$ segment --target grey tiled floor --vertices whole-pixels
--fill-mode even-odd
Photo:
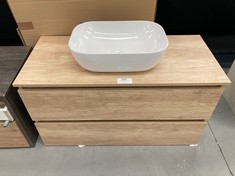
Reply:
[[[209,120],[209,124],[216,138],[218,145],[221,149],[223,154],[230,169],[233,175],[235,175],[235,116],[230,109],[224,98],[222,98],[216,108],[210,121]]]
[[[222,97],[209,123],[200,139],[198,146],[194,147],[186,146],[88,146],[81,148],[75,146],[71,147],[47,147],[43,145],[40,139],[39,139],[35,148],[27,149],[0,149],[0,176],[55,176],[76,176],[107,176],[133,176],[220,176],[232,176],[235,172],[235,142],[234,138],[235,134],[235,118]]]

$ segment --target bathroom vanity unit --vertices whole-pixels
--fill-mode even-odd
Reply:
[[[0,47],[0,126],[0,148],[19,147],[31,147],[35,145],[37,138],[38,134],[36,129],[17,91],[17,88],[12,87],[12,83],[25,61],[27,57],[31,51],[31,47],[16,46],[18,47]]]
[[[79,66],[71,54],[68,47],[69,36],[45,36],[41,37],[13,84],[15,87],[19,87],[19,93],[33,120],[42,138],[43,142],[47,145],[77,145],[81,144],[88,145],[181,145],[196,144],[219,99],[223,92],[224,86],[231,83],[200,36],[194,35],[188,36],[168,36],[169,42],[169,46],[161,61],[157,66],[150,70],[145,72],[123,73],[100,73],[90,72]]]

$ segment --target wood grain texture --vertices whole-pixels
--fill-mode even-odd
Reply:
[[[147,122],[138,122],[132,121],[134,122],[75,122],[71,123],[67,122],[43,123],[36,123],[36,126],[40,134],[45,145],[80,145],[78,144],[87,145],[177,145],[192,144],[196,144],[205,126],[206,122],[196,122],[198,121],[190,122]]]
[[[15,46],[13,47],[0,47],[0,97],[4,96],[8,89],[11,85],[20,69],[24,63],[26,58],[29,53],[31,49],[30,47]]]
[[[200,36],[195,35],[195,36],[188,35],[186,36],[168,36],[169,40],[169,46],[165,54],[160,63],[154,68],[146,72],[126,73],[96,73],[87,71],[79,66],[71,54],[68,45],[69,36],[45,36],[41,37],[13,85],[20,87],[98,87],[137,86],[198,86],[225,85],[231,83]],[[133,77],[133,84],[125,85],[117,84],[117,78],[121,77]]]
[[[29,145],[23,134],[21,132],[16,122],[11,122],[9,126],[4,128],[3,126],[3,122],[0,122],[0,148],[21,147],[29,147]]]
[[[209,119],[224,89],[220,87],[199,87],[191,88],[193,87],[182,88],[166,87],[164,88],[96,88],[48,89],[20,89],[19,93],[33,120],[36,121],[65,121],[88,120],[190,120],[205,120]]]

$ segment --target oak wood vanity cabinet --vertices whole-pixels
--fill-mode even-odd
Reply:
[[[17,74],[21,68],[27,57],[31,51],[31,47],[16,46],[18,47],[0,47],[0,126],[0,148],[21,147],[31,147],[35,145],[38,134],[33,122],[28,113],[17,91],[17,88],[12,87],[12,82],[13,82]]]
[[[177,145],[196,144],[222,93],[224,86],[231,83],[199,35],[189,35],[187,36],[168,36],[170,44],[160,64],[154,68],[146,72],[124,73],[96,73],[87,71],[78,65],[68,49],[68,42],[69,36],[42,36],[35,47],[13,84],[15,87],[19,87],[19,93],[31,116],[34,121],[43,141],[47,145],[77,145],[81,144],[88,145]],[[117,78],[132,78],[132,84],[118,84]]]

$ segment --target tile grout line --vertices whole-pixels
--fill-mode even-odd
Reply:
[[[210,122],[207,122],[208,126],[209,126],[210,130],[211,131],[213,136],[220,151],[222,155],[222,157],[223,157],[229,171],[231,175],[232,176],[234,176],[233,172],[231,170],[227,161],[221,148],[218,141],[217,140],[215,135],[209,123]]]

